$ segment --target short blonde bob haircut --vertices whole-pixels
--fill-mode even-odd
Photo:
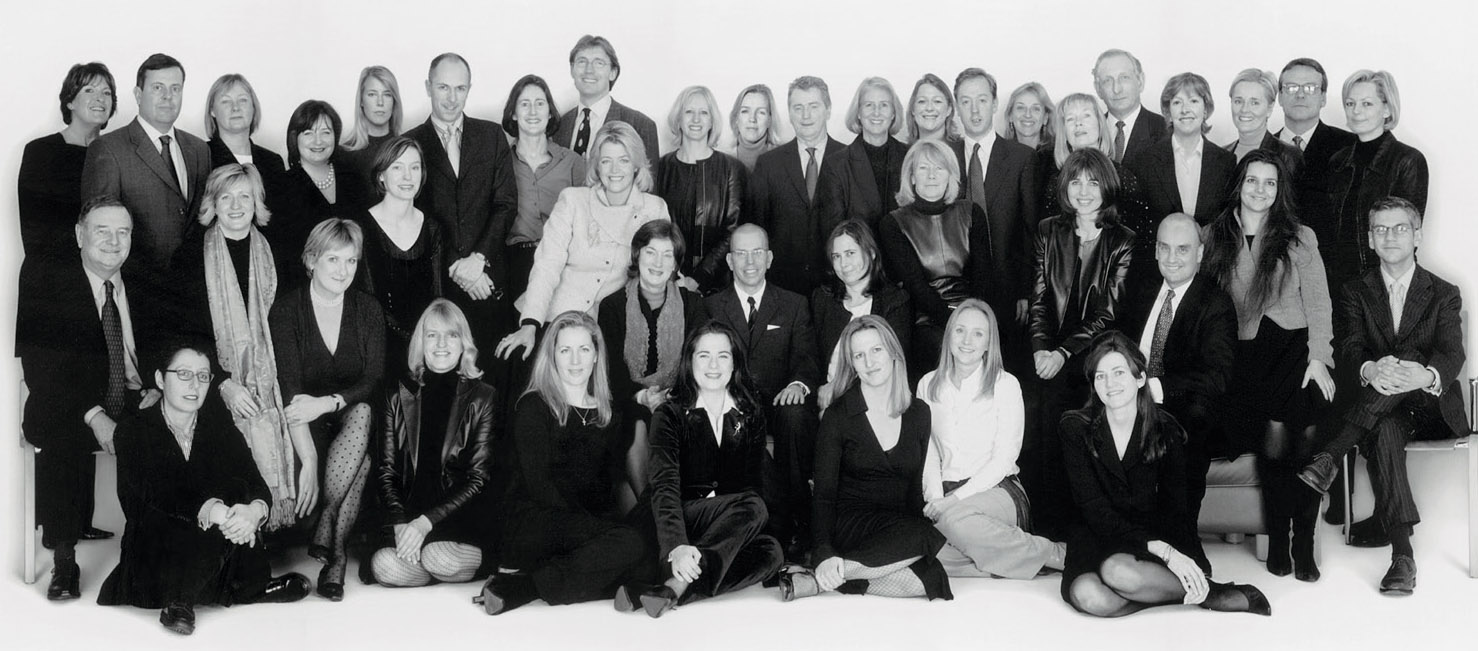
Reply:
[[[667,125],[670,131],[680,144],[684,139],[685,120],[683,115],[685,106],[692,97],[700,97],[706,104],[710,115],[711,125],[706,141],[710,148],[718,147],[723,131],[722,115],[718,104],[712,92],[705,86],[698,85],[688,87],[681,91],[669,112],[667,119]]]
[[[1394,77],[1387,71],[1374,71],[1363,69],[1355,72],[1345,81],[1342,87],[1342,102],[1347,101],[1354,85],[1358,83],[1370,83],[1375,86],[1377,94],[1386,104],[1389,109],[1389,116],[1384,120],[1385,130],[1393,130],[1399,122],[1401,111],[1399,93]]]
[[[270,220],[271,214],[265,202],[264,189],[260,174],[254,165],[233,163],[215,168],[208,177],[198,213],[198,222],[204,226],[210,226],[216,218],[214,198],[240,184],[248,185],[254,201],[254,222],[258,227],[266,226]]]
[[[902,164],[902,178],[896,197],[899,206],[906,206],[912,204],[916,198],[913,190],[915,169],[920,159],[944,168],[949,176],[944,199],[946,203],[953,203],[959,195],[961,183],[959,165],[954,154],[944,142],[933,140],[921,140],[914,143],[909,149]]]
[[[867,91],[877,89],[886,93],[894,112],[893,118],[888,130],[888,134],[896,136],[902,129],[905,118],[905,109],[902,105],[898,95],[889,81],[880,77],[867,77],[860,83],[849,105],[845,117],[845,124],[848,130],[855,134],[862,134],[861,117],[861,106],[864,95]]]

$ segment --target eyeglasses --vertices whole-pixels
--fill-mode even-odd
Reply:
[[[212,372],[208,370],[198,371],[194,371],[190,369],[163,369],[164,371],[174,373],[181,382],[188,382],[193,378],[204,384],[208,384],[211,380],[213,376]]]
[[[1404,223],[1393,226],[1378,225],[1370,227],[1370,232],[1377,237],[1384,237],[1392,233],[1401,236],[1407,235],[1418,229],[1409,224]]]
[[[1322,90],[1320,84],[1316,83],[1294,84],[1296,83],[1285,83],[1280,86],[1283,93],[1292,95],[1298,93],[1301,89],[1304,94],[1311,95]]]

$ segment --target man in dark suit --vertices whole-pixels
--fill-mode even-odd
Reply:
[[[997,108],[997,83],[993,76],[979,68],[968,68],[957,76],[954,86],[956,109],[963,127],[962,139],[954,145],[964,186],[961,192],[984,211],[987,219],[994,295],[989,297],[993,309],[1006,320],[1001,327],[1005,365],[1009,371],[1018,374],[1030,371],[1030,341],[1025,329],[1028,317],[1028,298],[1030,294],[1033,237],[1037,226],[1038,191],[1035,170],[1035,151],[1029,147],[997,135],[993,129],[993,116]]]
[[[766,415],[786,497],[771,510],[772,529],[787,546],[787,557],[795,561],[803,554],[810,531],[810,494],[808,485],[811,475],[817,425],[816,403],[813,395],[822,378],[815,351],[816,345],[806,299],[799,295],[768,283],[766,275],[774,258],[766,231],[755,224],[743,224],[732,232],[727,260],[733,275],[733,284],[704,300],[710,315],[740,333],[748,358],[750,372],[762,403],[768,405]],[[766,489],[766,498],[772,498],[774,491]]]
[[[23,427],[27,441],[36,447],[36,514],[43,531],[43,543],[54,550],[54,568],[47,595],[53,601],[79,598],[80,570],[74,557],[78,539],[102,537],[91,526],[95,464],[92,453],[100,449],[113,454],[113,435],[117,422],[128,413],[158,401],[159,391],[143,388],[139,349],[153,338],[142,317],[157,314],[143,292],[132,291],[135,274],[120,272],[130,253],[134,220],[117,199],[106,198],[89,201],[75,229],[80,255],[54,259],[37,256],[25,259],[19,282],[16,347],[30,394],[24,406]]]
[[[823,79],[803,75],[791,82],[787,95],[787,107],[796,138],[760,156],[756,162],[743,208],[743,222],[758,224],[774,238],[775,284],[806,297],[822,282],[828,264],[824,254],[824,241],[828,233],[821,230],[825,221],[816,202],[817,188],[824,177],[845,173],[840,169],[846,164],[843,144],[829,136],[826,129],[831,107],[830,91]]]
[[[1144,86],[1144,73],[1140,61],[1126,50],[1111,49],[1100,54],[1093,69],[1093,74],[1096,92],[1107,108],[1107,117],[1114,144],[1113,159],[1117,162],[1126,162],[1167,136],[1167,123],[1163,117],[1143,107],[1140,99]]]
[[[503,129],[495,123],[463,115],[470,85],[470,67],[460,55],[448,52],[433,58],[425,85],[433,109],[426,122],[404,133],[419,143],[425,156],[425,183],[415,203],[426,215],[440,220],[444,249],[450,252],[448,297],[466,313],[476,341],[489,345],[512,326],[511,301],[516,298],[502,293],[508,284],[503,244],[517,209],[517,191],[510,150]],[[498,361],[492,353],[479,356],[479,366],[490,373],[494,385],[502,388],[501,372],[492,372]]]
[[[1298,477],[1320,493],[1328,489],[1336,472],[1336,460],[1358,443],[1367,457],[1376,510],[1370,521],[1356,524],[1355,545],[1370,547],[1392,545],[1392,562],[1379,587],[1385,594],[1410,594],[1415,586],[1416,569],[1410,539],[1419,516],[1407,478],[1405,446],[1411,439],[1446,439],[1468,435],[1458,375],[1465,361],[1461,322],[1461,298],[1458,288],[1416,264],[1415,252],[1422,242],[1422,217],[1414,204],[1402,198],[1391,197],[1376,201],[1370,212],[1370,244],[1382,263],[1341,288],[1340,311],[1350,330],[1339,346],[1339,368],[1346,371],[1347,390],[1355,395],[1344,415],[1344,425]]]
[[[1160,222],[1156,237],[1156,259],[1163,283],[1142,288],[1128,303],[1123,324],[1125,333],[1136,340],[1149,363],[1149,386],[1153,397],[1184,427],[1188,438],[1186,446],[1186,481],[1190,523],[1194,526],[1199,516],[1210,458],[1222,447],[1216,443],[1221,431],[1211,411],[1226,391],[1233,364],[1237,325],[1234,305],[1229,295],[1213,279],[1199,274],[1204,249],[1199,226],[1185,213],[1173,213]],[[1210,563],[1200,545],[1188,554],[1209,573]],[[1193,530],[1189,539],[1197,539]]]
[[[83,173],[81,199],[84,204],[94,199],[109,197],[121,202],[133,217],[136,243],[128,266],[147,273],[152,281],[160,279],[189,230],[194,228],[206,178],[211,170],[209,146],[198,137],[174,128],[183,99],[185,72],[179,61],[167,55],[155,53],[139,66],[133,93],[139,108],[138,118],[125,127],[100,137],[88,148]]]
[[[658,135],[654,121],[642,113],[616,102],[609,94],[621,72],[619,60],[612,45],[605,37],[586,34],[578,40],[569,55],[570,73],[580,97],[578,106],[562,115],[554,141],[588,158],[588,148],[595,135],[606,122],[622,121],[631,125],[642,139],[649,166],[655,165],[659,158]]]

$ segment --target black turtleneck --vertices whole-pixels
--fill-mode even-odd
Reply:
[[[409,499],[411,512],[419,513],[441,502],[443,489],[441,485],[442,465],[442,453],[453,400],[456,394],[459,378],[455,371],[438,373],[427,368],[422,376],[420,424],[416,468]]]
[[[935,215],[942,214],[951,204],[945,201],[942,196],[939,200],[929,201],[915,194],[915,201],[910,205],[922,214]]]

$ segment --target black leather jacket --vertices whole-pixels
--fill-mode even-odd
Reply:
[[[390,524],[402,524],[424,514],[434,526],[480,495],[490,480],[492,467],[492,434],[496,402],[494,389],[477,379],[459,378],[442,449],[440,486],[442,490],[438,505],[422,514],[406,513],[405,505],[415,478],[421,419],[420,388],[411,389],[399,383],[388,392],[381,425],[379,471],[379,490]]]
[[[1369,247],[1368,216],[1370,207],[1381,198],[1395,196],[1410,200],[1424,215],[1427,201],[1429,176],[1426,158],[1420,151],[1399,141],[1391,132],[1381,135],[1382,141],[1359,186],[1355,186],[1354,145],[1343,148],[1334,155],[1331,161],[1331,197],[1337,223],[1329,245],[1338,248],[1354,247],[1362,268],[1378,265],[1378,260]],[[1355,224],[1342,223],[1348,214],[1354,214]],[[1319,243],[1323,249],[1325,242],[1322,238]],[[1347,239],[1352,232],[1355,240]]]
[[[696,279],[705,291],[716,288],[724,279],[729,233],[739,222],[741,208],[746,189],[748,173],[743,164],[731,156],[716,151],[708,158],[694,165],[680,162],[675,151],[662,157],[655,168],[653,192],[667,202],[671,219],[683,234],[686,247],[685,259],[680,262],[681,272]]]
[[[1114,327],[1124,294],[1124,283],[1132,257],[1136,233],[1121,225],[1103,228],[1101,241],[1087,262],[1092,267],[1080,289],[1081,321],[1072,331],[1062,331],[1077,268],[1078,242],[1074,215],[1059,215],[1040,222],[1035,240],[1036,260],[1030,326],[1034,351],[1062,350],[1070,356],[1080,353],[1098,333]]]

